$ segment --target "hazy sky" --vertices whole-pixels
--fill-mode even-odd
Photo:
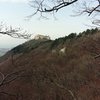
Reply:
[[[52,16],[49,20],[40,19],[42,20],[37,19],[39,18],[39,16],[35,16],[30,20],[29,21],[25,20],[28,15],[32,14],[33,10],[34,9],[30,7],[27,1],[28,0],[0,0],[0,21],[6,23],[7,26],[12,25],[14,27],[20,27],[27,31],[28,32],[34,35],[39,34],[48,35],[53,39],[67,35],[72,32],[76,32],[78,33],[90,27],[85,26],[88,25],[90,22],[87,16],[82,16],[72,17],[73,13],[71,7],[67,7],[61,10],[56,14],[55,15],[57,19],[56,21]],[[0,48],[5,47],[13,47],[25,41],[26,40],[18,39],[14,39],[8,36],[4,36],[0,35]]]

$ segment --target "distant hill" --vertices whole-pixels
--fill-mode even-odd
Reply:
[[[76,33],[72,33],[67,36],[53,40],[34,40],[34,39],[27,42],[14,48],[8,52],[2,57],[0,59],[0,72],[4,73],[4,75],[8,77],[4,80],[5,85],[2,85],[2,87],[0,87],[0,100],[100,100],[100,57],[96,55],[100,55],[100,31],[97,29],[90,29],[92,30],[87,30],[77,35]]]
[[[2,56],[10,49],[7,48],[0,48],[0,56]]]

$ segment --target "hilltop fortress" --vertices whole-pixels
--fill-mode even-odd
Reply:
[[[38,34],[39,35],[37,35],[33,38],[36,40],[50,40],[50,37],[48,36]]]

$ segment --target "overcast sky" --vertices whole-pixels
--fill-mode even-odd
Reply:
[[[72,17],[73,13],[71,7],[67,7],[63,9],[62,9],[56,14],[55,15],[57,19],[56,21],[52,16],[49,20],[40,19],[42,20],[37,19],[40,17],[38,16],[34,16],[31,20],[27,21],[26,19],[28,15],[32,14],[33,10],[34,9],[30,7],[28,1],[26,0],[0,0],[0,21],[6,23],[7,26],[12,25],[14,27],[20,27],[22,28],[31,34],[35,35],[38,34],[48,35],[53,39],[60,37],[62,37],[68,35],[70,33],[75,32],[79,33],[88,28],[90,28],[86,26],[91,22],[89,21],[87,16],[82,16]],[[0,35],[0,48],[5,47],[13,47],[17,45],[26,41],[27,40],[16,39],[10,38],[12,37],[4,36]]]
[[[28,1],[29,0],[0,0],[0,2],[14,2],[12,3],[16,2],[14,3],[18,2],[16,3],[20,2],[24,2],[24,3]]]

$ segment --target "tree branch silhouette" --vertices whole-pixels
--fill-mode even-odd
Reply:
[[[12,37],[15,38],[28,39],[31,37],[31,34],[28,34],[27,31],[24,31],[20,28],[13,28],[12,26],[8,27],[1,24],[0,27],[0,34],[7,35]]]

